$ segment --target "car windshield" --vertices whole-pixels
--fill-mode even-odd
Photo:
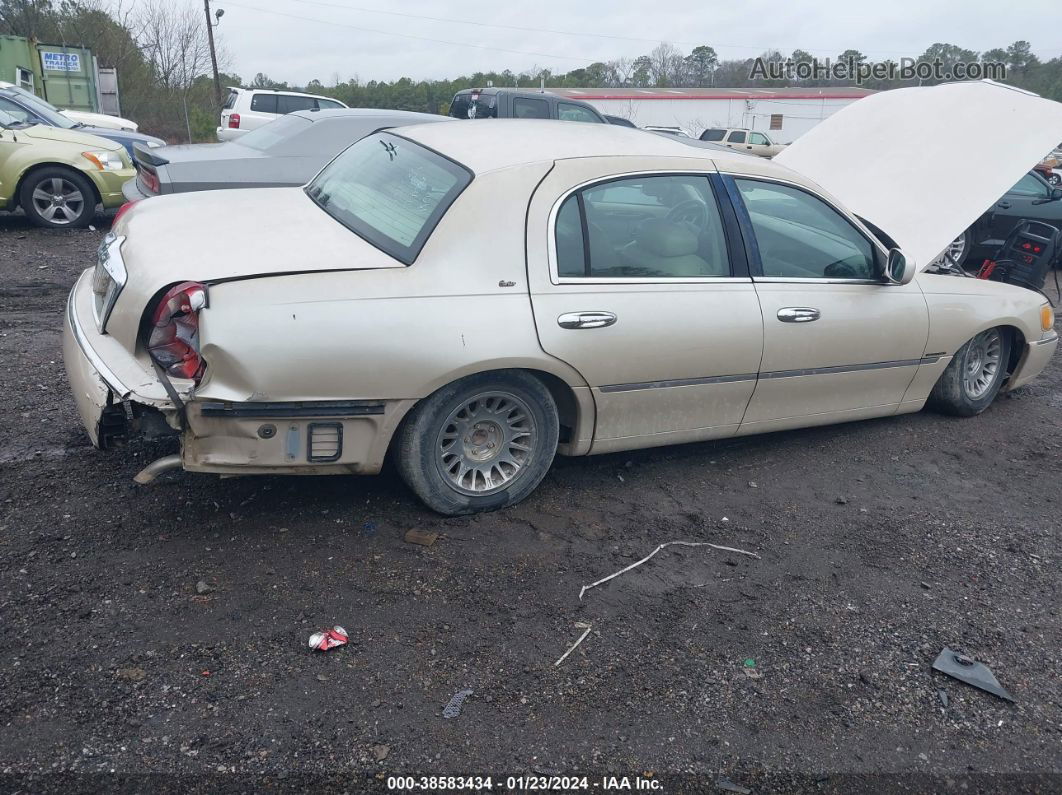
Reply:
[[[306,188],[307,194],[327,213],[373,245],[408,265],[414,261],[439,220],[472,178],[471,173],[461,165],[405,139],[386,133],[376,133],[356,142],[324,168]]]
[[[36,115],[43,119],[47,125],[58,127],[65,129],[71,129],[78,126],[82,126],[58,112],[52,105],[23,90],[15,91],[12,87],[4,90],[0,94],[5,95],[27,107]]]
[[[24,121],[17,118],[6,111],[0,110],[0,123],[4,128],[21,129],[32,125]]]
[[[311,126],[312,122],[304,117],[292,115],[286,115],[279,118],[247,133],[236,140],[240,145],[245,146],[261,151],[267,151],[277,144],[290,138]]]

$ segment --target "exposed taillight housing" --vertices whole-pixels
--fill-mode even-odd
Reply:
[[[192,379],[199,384],[206,366],[200,355],[199,346],[199,312],[207,306],[207,291],[205,285],[197,282],[183,282],[173,286],[164,294],[154,309],[148,334],[147,347],[150,356],[166,373],[175,377]]]
[[[240,126],[240,115],[237,113],[231,113],[228,118],[228,127],[232,129],[238,129]]]

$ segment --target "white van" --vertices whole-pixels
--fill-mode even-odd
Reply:
[[[345,104],[332,98],[280,89],[257,89],[229,87],[230,92],[221,112],[220,126],[216,129],[218,141],[230,141],[285,114],[301,110],[318,110],[347,108]]]

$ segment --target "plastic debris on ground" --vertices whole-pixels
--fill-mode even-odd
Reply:
[[[740,795],[751,795],[752,790],[746,787],[740,785],[734,782],[727,777],[720,775],[716,780],[715,785],[717,789],[728,792],[737,793]]]
[[[591,631],[591,625],[583,622],[575,622],[575,628],[585,629],[582,634],[554,664],[555,667],[560,665],[585,639]]]
[[[758,554],[735,548],[718,545],[706,542],[676,541],[662,543],[648,555],[642,559],[614,573],[588,585],[584,585],[581,589],[579,595],[580,601],[587,591],[611,580],[647,562],[663,549],[669,546],[706,547],[760,559]]]
[[[449,719],[455,718],[460,714],[464,701],[473,694],[473,690],[469,689],[464,689],[455,694],[444,708],[442,714],[444,718]]]
[[[1000,684],[990,669],[983,664],[945,646],[932,665],[933,669],[1011,702],[1015,700]]]
[[[342,627],[337,625],[332,628],[313,633],[310,637],[308,642],[309,648],[314,650],[325,651],[344,645],[348,644],[348,632]]]

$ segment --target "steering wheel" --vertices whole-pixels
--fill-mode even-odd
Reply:
[[[702,201],[695,199],[689,199],[680,202],[670,209],[666,216],[666,220],[674,223],[685,224],[691,227],[697,232],[701,231],[708,225],[708,212],[707,207]]]

